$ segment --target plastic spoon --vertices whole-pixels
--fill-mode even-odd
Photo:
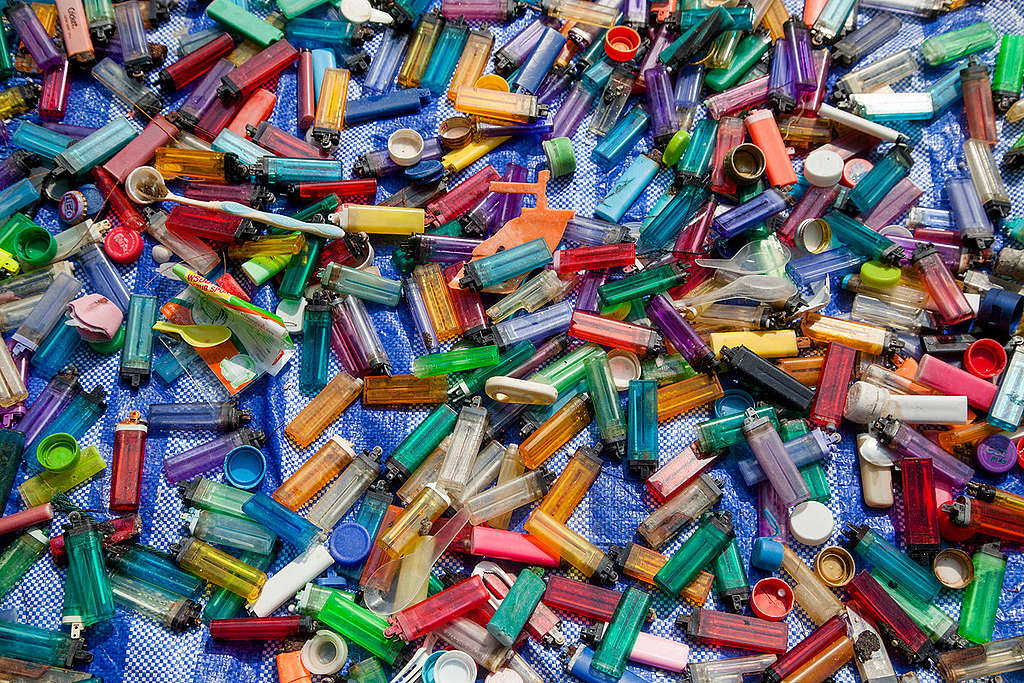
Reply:
[[[676,306],[681,309],[700,306],[734,298],[746,298],[766,303],[784,301],[796,294],[797,290],[795,285],[787,279],[775,276],[765,275],[745,275],[716,290],[698,296],[677,301]]]
[[[227,326],[213,324],[193,325],[181,325],[160,321],[153,325],[152,329],[166,333],[177,334],[181,339],[194,348],[205,348],[217,346],[231,338],[231,331]]]
[[[413,551],[408,554],[381,565],[368,580],[364,590],[364,601],[367,608],[378,615],[387,616],[394,614],[426,597],[426,587],[431,567],[467,525],[470,517],[468,510],[462,506],[436,535],[422,537]]]
[[[141,204],[168,201],[194,206],[254,220],[276,227],[288,230],[297,230],[328,238],[337,238],[343,236],[344,231],[339,227],[328,224],[310,223],[268,212],[260,211],[236,202],[226,201],[206,201],[191,199],[170,192],[158,170],[150,166],[142,166],[131,172],[125,181],[125,190],[132,200]]]
[[[703,267],[742,274],[763,274],[781,267],[788,263],[791,257],[791,251],[776,240],[761,240],[748,243],[741,247],[731,259],[696,259],[696,264]]]

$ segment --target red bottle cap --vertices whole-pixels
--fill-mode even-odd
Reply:
[[[134,263],[141,256],[144,246],[143,238],[138,233],[125,227],[121,226],[110,229],[104,238],[104,250],[112,261],[119,264],[127,264]]]
[[[604,49],[607,56],[615,62],[627,62],[635,56],[641,43],[641,37],[637,31],[627,26],[619,25],[608,30],[605,36]]]
[[[986,379],[999,375],[1005,368],[1007,361],[1007,356],[1003,346],[993,339],[989,338],[982,338],[973,343],[964,351],[963,365],[966,370],[975,376]]]
[[[776,577],[768,577],[757,582],[752,590],[750,604],[752,611],[760,618],[771,621],[781,621],[789,614],[793,607],[794,597],[791,587],[784,581]]]
[[[857,182],[873,168],[873,164],[869,160],[858,158],[852,158],[845,163],[842,176],[841,184],[850,187],[855,186]]]

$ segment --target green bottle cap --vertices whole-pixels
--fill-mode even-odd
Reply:
[[[91,348],[96,352],[103,355],[110,355],[120,350],[124,344],[125,332],[125,327],[122,325],[111,340],[102,342],[88,342]]]
[[[81,452],[77,441],[72,435],[65,433],[57,433],[44,438],[37,448],[36,457],[40,465],[48,471],[60,472],[70,469],[79,459]]]
[[[569,138],[561,137],[544,141],[542,145],[552,177],[556,178],[573,174],[576,168],[576,161],[572,143]]]
[[[51,263],[57,251],[57,245],[52,235],[45,229],[33,224],[20,231],[15,238],[15,256],[22,262],[33,267],[41,267]]]
[[[684,130],[679,130],[673,136],[666,145],[662,159],[663,163],[667,166],[671,166],[676,164],[680,160],[690,141],[690,135],[688,131]]]
[[[878,261],[869,261],[862,264],[860,272],[861,281],[866,285],[876,287],[885,288],[892,287],[899,283],[900,279],[901,271],[899,267],[887,266]]]

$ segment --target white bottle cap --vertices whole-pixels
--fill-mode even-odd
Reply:
[[[819,546],[828,541],[834,530],[834,516],[830,509],[820,502],[811,500],[801,503],[792,509],[789,522],[790,530],[794,538],[802,544],[810,546]]]
[[[387,145],[388,152],[391,159],[400,166],[406,167],[415,165],[421,160],[424,148],[424,141],[422,137],[417,131],[406,128],[395,130],[389,137]]]
[[[805,159],[803,171],[804,176],[812,185],[820,187],[831,187],[837,184],[842,177],[844,162],[840,155],[832,151],[824,149],[818,149],[811,152]]]
[[[301,660],[306,669],[317,675],[329,675],[339,672],[348,659],[348,645],[340,636],[329,630],[317,630],[316,635],[305,643],[301,650]]]
[[[630,380],[641,378],[641,364],[637,356],[633,352],[625,350],[616,349],[608,352],[607,356],[612,372],[613,380],[617,391],[626,391]]]
[[[436,659],[433,670],[433,680],[437,683],[473,683],[477,677],[477,664],[467,653],[457,650],[452,650],[446,652]]]

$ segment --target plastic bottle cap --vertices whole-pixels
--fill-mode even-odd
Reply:
[[[831,228],[826,220],[819,218],[803,220],[799,225],[794,238],[796,246],[812,254],[822,253],[830,247],[832,239]]]
[[[1017,442],[1018,460],[1018,464],[1024,469],[1024,439],[1019,439]]]
[[[122,325],[118,330],[110,341],[98,342],[88,342],[90,347],[97,353],[104,355],[109,355],[115,353],[121,349],[124,343],[125,333],[125,327]]]
[[[314,637],[308,640],[301,649],[301,659],[303,664],[312,674],[321,675],[331,675],[341,670],[348,658],[348,646],[344,639],[332,631],[324,629],[317,631]]]
[[[853,557],[846,549],[839,546],[828,546],[820,551],[815,558],[814,569],[819,578],[827,585],[834,588],[839,588],[844,586],[852,580],[856,571],[856,565]]]
[[[783,544],[771,538],[761,537],[756,540],[751,555],[751,564],[760,569],[767,571],[775,571],[781,567],[784,554],[784,548]]]
[[[666,145],[662,158],[663,163],[667,166],[673,166],[681,159],[690,141],[690,135],[688,131],[681,129],[675,133]]]
[[[424,683],[434,683],[433,673],[434,667],[438,658],[445,653],[443,651],[439,651],[431,654],[424,661],[421,672],[421,677]]]
[[[873,164],[869,160],[858,158],[848,159],[844,165],[841,181],[844,186],[852,187],[865,175],[873,168]]]
[[[17,233],[14,243],[15,256],[21,261],[32,266],[44,266],[52,261],[57,251],[57,245],[52,235],[44,228],[34,225],[30,225]]]
[[[607,56],[615,62],[627,62],[635,56],[641,44],[641,37],[637,31],[627,26],[618,25],[609,29],[605,35],[604,49]]]
[[[418,163],[422,157],[424,148],[424,141],[422,137],[417,131],[406,128],[395,130],[389,137],[387,145],[388,152],[391,159],[400,166],[412,166]]]
[[[843,177],[845,165],[844,161],[840,155],[832,151],[824,149],[818,149],[808,154],[804,162],[803,175],[811,185],[822,187],[834,187]]]
[[[1004,473],[1013,468],[1019,456],[1017,446],[1007,437],[1001,434],[995,434],[983,439],[976,447],[976,458],[980,466],[988,472],[998,474]]]
[[[260,449],[250,445],[243,445],[235,448],[229,452],[225,458],[223,466],[225,477],[231,485],[244,490],[251,490],[257,488],[263,480],[266,473],[266,461],[265,457]]]
[[[794,602],[794,595],[790,586],[784,581],[776,577],[767,577],[757,582],[751,590],[750,606],[753,612],[760,618],[771,621],[781,621],[791,612]]]
[[[724,417],[736,414],[745,413],[747,409],[751,409],[755,407],[755,402],[752,396],[748,393],[739,389],[731,389],[724,392],[723,396],[715,401],[713,405],[714,413],[716,417]]]
[[[553,179],[573,174],[576,168],[576,161],[571,139],[564,137],[543,140],[542,146],[547,159],[547,164]]]
[[[470,655],[458,650],[452,650],[443,653],[435,662],[432,671],[432,678],[435,683],[473,683],[477,677],[477,665]]]
[[[329,537],[328,546],[329,551],[337,563],[346,566],[355,565],[365,560],[369,553],[372,541],[366,528],[356,522],[345,522],[334,528]]]
[[[997,376],[1005,369],[1007,362],[1007,356],[1004,347],[992,338],[983,338],[974,342],[965,350],[963,361],[964,369],[978,377],[986,379]]]
[[[488,74],[478,78],[473,85],[477,88],[502,92],[510,92],[510,87],[506,79],[496,74]]]
[[[619,349],[608,351],[607,358],[610,366],[614,384],[617,391],[626,391],[630,381],[641,378],[641,364],[636,354],[630,351]]]
[[[112,261],[121,264],[128,264],[136,262],[143,252],[144,244],[143,240],[137,232],[122,226],[118,226],[108,231],[104,238],[104,250]]]
[[[938,552],[934,558],[932,564],[933,573],[936,578],[943,586],[953,589],[964,589],[974,580],[974,571],[973,562],[970,556],[962,550],[951,548],[946,548]]]
[[[740,185],[750,185],[757,181],[764,173],[766,169],[766,162],[764,154],[760,147],[751,143],[744,143],[727,150],[723,160],[724,170],[727,176]]]
[[[37,461],[46,471],[61,472],[68,470],[79,460],[81,452],[78,442],[72,434],[62,433],[55,433],[43,439],[37,447],[36,454]]]
[[[464,116],[454,116],[446,119],[439,124],[438,133],[442,144],[448,149],[455,149],[463,147],[469,143],[472,139],[475,128],[473,121],[470,117]]]
[[[868,261],[861,265],[860,274],[862,283],[868,286],[880,288],[887,288],[892,287],[899,283],[901,275],[901,269],[898,267],[889,266],[877,261]]]
[[[790,530],[794,538],[803,545],[814,546],[821,545],[828,541],[834,530],[834,515],[828,507],[817,501],[810,500],[799,504],[792,509],[789,522]]]

